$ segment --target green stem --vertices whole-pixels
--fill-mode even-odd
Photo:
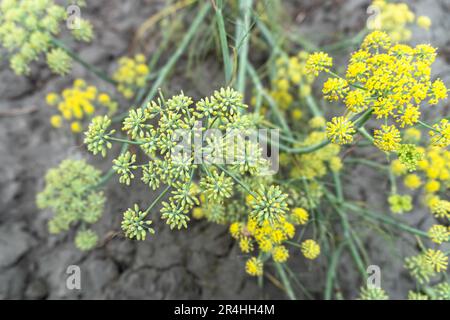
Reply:
[[[222,54],[224,66],[225,76],[225,81],[227,85],[231,82],[232,76],[232,65],[230,57],[226,31],[224,22],[222,9],[223,9],[223,0],[217,0],[217,5],[215,6],[216,18],[217,26],[219,34],[219,38]]]
[[[366,127],[362,126],[361,127],[357,129],[360,134],[368,140],[372,142],[373,144],[374,140],[374,139],[370,134],[365,128]]]
[[[124,143],[126,144],[141,145],[144,143],[136,141],[135,141],[124,139],[113,137],[109,137],[106,139],[113,141]]]
[[[283,115],[279,110],[277,105],[273,99],[267,92],[264,88],[255,70],[252,65],[249,63],[247,65],[247,69],[250,75],[255,86],[257,91],[261,92],[261,93],[264,98],[268,103],[272,111],[276,116],[279,123],[282,128],[292,137],[292,133]]]
[[[102,71],[98,69],[81,58],[80,56],[58,39],[52,38],[51,41],[52,44],[60,48],[66,52],[69,56],[79,63],[89,71],[96,75],[96,76],[105,81],[114,85],[116,85],[116,82],[114,80],[107,76],[107,74]]]
[[[384,170],[382,171],[388,170],[388,167],[385,165],[380,164],[376,162],[365,159],[353,158],[346,158],[344,161],[344,163],[357,163],[366,165],[370,167],[372,167],[378,170]]]
[[[297,300],[291,285],[289,279],[288,279],[283,267],[280,263],[275,263],[276,270],[280,277],[284,287],[288,296],[291,300]]]
[[[353,204],[346,202],[341,205],[347,208],[355,213],[364,217],[368,217],[374,220],[376,220],[389,225],[397,227],[397,228],[412,234],[420,236],[425,238],[429,238],[428,234],[421,230],[411,227],[400,222],[395,219],[388,217],[383,214],[379,213],[375,213],[369,210]]]
[[[333,172],[333,177],[335,185],[336,195],[339,203],[342,203],[344,200],[341,181],[339,172]]]
[[[240,0],[240,12],[243,17],[243,21],[240,19],[238,19],[237,24],[237,28],[236,47],[239,53],[239,62],[237,80],[236,87],[238,91],[244,94],[246,85],[246,71],[248,60],[249,43],[250,33],[250,21],[252,4],[253,0]]]
[[[235,181],[240,185],[251,195],[255,198],[258,196],[253,192],[252,192],[248,186],[239,179],[232,173],[223,167],[223,166],[216,164],[213,165],[215,166],[224,172]],[[206,169],[206,166],[205,167]]]
[[[431,126],[420,120],[418,120],[418,123],[422,126],[435,132],[440,133],[440,131],[436,129]]]
[[[306,98],[306,102],[313,116],[319,117],[323,116],[321,111],[317,103],[312,95],[308,95]]]
[[[336,277],[336,273],[337,265],[343,249],[346,243],[347,242],[341,242],[337,249],[334,251],[331,257],[328,268],[326,276],[326,281],[324,297],[325,300],[331,300],[334,280]]]
[[[328,200],[332,205],[340,217],[343,229],[344,236],[347,242],[352,256],[358,269],[361,274],[362,278],[363,278],[367,275],[362,258],[360,256],[351,234],[351,229],[347,214],[341,209],[341,205],[344,203],[343,199],[339,199],[339,196],[336,198],[337,202],[331,200],[333,199],[330,194],[326,193],[325,194]],[[336,182],[339,186],[341,184],[340,180],[337,176]]]
[[[170,190],[171,186],[169,184],[158,196],[146,210],[145,213],[147,213],[151,211],[156,205],[165,195]]]

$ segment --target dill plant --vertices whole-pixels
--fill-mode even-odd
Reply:
[[[171,229],[187,228],[193,219],[203,219],[226,226],[245,258],[244,271],[262,281],[268,266],[274,268],[289,298],[297,298],[290,279],[298,280],[288,264],[295,250],[308,260],[328,259],[324,298],[333,299],[333,289],[339,287],[338,267],[343,250],[348,251],[363,283],[369,262],[353,216],[403,234],[411,234],[428,240],[427,247],[418,241],[420,252],[405,258],[404,266],[417,283],[417,290],[406,293],[410,300],[450,299],[450,286],[445,278],[448,262],[447,253],[440,247],[449,241],[450,202],[445,199],[450,177],[448,146],[450,142],[450,125],[447,119],[437,119],[434,124],[427,124],[422,115],[423,108],[436,105],[448,97],[444,81],[430,77],[437,50],[428,44],[412,46],[402,43],[411,37],[410,25],[414,22],[427,30],[432,25],[429,18],[415,15],[406,4],[395,4],[380,0],[372,2],[382,11],[368,28],[350,40],[351,45],[359,45],[349,58],[345,74],[337,75],[331,55],[305,39],[300,39],[303,50],[289,50],[289,45],[279,44],[270,25],[271,12],[252,15],[252,5],[264,11],[263,4],[240,0],[237,6],[228,7],[221,1],[214,4],[214,23],[204,21],[211,8],[209,3],[199,5],[199,12],[176,50],[154,78],[149,75],[155,65],[140,54],[119,59],[117,69],[110,78],[82,60],[54,39],[58,32],[57,26],[64,18],[62,13],[42,27],[50,68],[62,74],[69,72],[72,56],[104,80],[114,84],[117,91],[136,105],[119,116],[111,117],[117,106],[110,96],[78,81],[59,95],[51,92],[45,99],[61,113],[50,118],[53,127],[60,127],[66,119],[74,132],[82,131],[81,119],[91,120],[83,139],[89,153],[106,157],[114,144],[123,146],[105,175],[82,160],[66,160],[46,174],[44,190],[37,197],[38,207],[51,209],[55,214],[49,223],[50,232],[57,233],[76,227],[75,245],[81,250],[94,249],[100,237],[88,227],[100,219],[106,199],[101,188],[113,175],[124,188],[139,181],[156,197],[144,206],[135,204],[122,214],[121,230],[127,238],[142,241],[157,235],[158,228],[152,225],[157,212]],[[182,92],[167,99],[157,91],[202,24],[213,25],[217,30],[226,86],[197,101]],[[415,208],[412,195],[398,193],[397,180],[401,179],[405,188],[417,191],[437,222],[426,231],[417,229],[398,219],[352,202],[344,193],[343,179],[348,173],[350,160],[386,171],[391,187],[385,199],[394,215],[404,217]],[[228,130],[238,129],[243,133],[259,128],[280,129],[280,169],[277,175],[267,175],[271,167],[258,142],[247,141],[238,148],[226,139]],[[9,52],[28,52],[26,41],[17,44],[6,36],[8,28],[32,42],[40,40],[19,30],[22,19],[13,25],[14,13],[1,20],[0,39]],[[248,48],[254,38],[267,42],[267,50],[274,62],[263,73],[251,64]],[[362,146],[361,138],[387,158],[387,163],[376,163],[368,159],[344,159],[350,143],[355,148]],[[225,14],[235,14],[239,14],[234,47],[247,49],[238,51],[236,59],[231,59]],[[50,1],[37,2],[8,0],[2,3],[1,12],[31,7],[38,16],[50,12],[34,7]],[[361,286],[359,298],[366,300],[386,300],[389,294],[382,288]],[[29,71],[28,63],[37,57],[29,55],[26,59],[18,53],[11,58],[11,64],[16,73],[25,74]],[[319,106],[321,97],[331,104],[344,104],[345,112],[330,110],[333,115],[329,120]],[[83,28],[72,34],[78,40],[87,41],[93,37],[88,22],[82,22]],[[328,75],[322,87],[322,96],[315,96],[313,85],[320,73]],[[180,130],[188,141],[198,141],[196,148],[179,149]],[[243,93],[250,82],[253,86],[249,107],[245,102]],[[218,163],[214,160],[233,154],[233,163]],[[94,117],[94,107],[98,103],[107,109]],[[203,131],[217,129],[222,135],[203,136]],[[429,130],[428,139],[423,139],[418,126]],[[250,20],[254,20],[257,32],[242,30],[243,26],[251,31]]]

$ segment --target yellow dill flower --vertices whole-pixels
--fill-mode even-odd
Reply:
[[[320,254],[320,247],[318,243],[311,239],[307,240],[305,240],[301,245],[301,251],[304,256],[308,259],[310,259],[312,260],[317,258]]]
[[[56,128],[60,128],[62,126],[62,122],[63,120],[61,116],[57,115],[54,115],[50,117],[50,122],[52,126]]]
[[[390,208],[393,213],[400,214],[411,211],[413,207],[412,203],[412,199],[410,195],[404,195],[394,194],[390,196],[389,195],[388,201]]]
[[[403,112],[401,112],[397,119],[398,122],[400,122],[400,127],[411,126],[417,123],[420,118],[421,112],[420,114],[419,108],[418,106],[408,105]]]
[[[415,174],[408,174],[404,179],[404,185],[408,188],[414,190],[420,187],[422,183],[422,182],[419,176]]]
[[[294,237],[295,233],[295,229],[294,225],[286,221],[286,222],[283,223],[283,230],[286,235],[289,239],[292,239]]]
[[[265,253],[272,251],[273,245],[271,241],[269,239],[265,238],[260,238],[258,242],[258,246],[261,251]]]
[[[342,117],[334,117],[329,123],[328,121],[326,129],[327,137],[334,143],[341,144],[345,144],[353,142],[353,134],[357,131],[355,131],[353,122],[347,118],[340,116]]]
[[[425,189],[427,193],[434,193],[440,190],[440,187],[441,185],[439,181],[432,179],[434,180],[429,180],[425,185]]]
[[[357,89],[349,92],[346,97],[344,102],[347,107],[350,111],[355,113],[359,113],[366,109],[369,105],[365,102],[369,97],[367,92],[363,90],[359,89]]]
[[[280,244],[288,239],[286,235],[283,231],[279,229],[275,229],[269,234],[270,236],[271,241],[275,244]]]
[[[316,76],[318,76],[319,72],[323,71],[328,72],[332,66],[333,62],[332,63],[332,59],[327,53],[321,52],[317,52],[309,55],[309,56],[306,63],[306,69],[310,72],[314,74]]]
[[[360,81],[364,79],[367,71],[367,67],[368,67],[366,63],[362,61],[353,61],[355,60],[351,61],[347,68],[346,77],[351,80]]]
[[[427,204],[429,207],[432,214],[437,218],[450,218],[450,202],[445,200],[441,200],[439,197],[435,196],[428,199]]]
[[[251,205],[254,200],[254,198],[251,194],[247,194],[245,199],[245,203],[249,206]]]
[[[229,228],[229,231],[231,235],[234,239],[239,239],[241,236],[241,232],[242,228],[241,223],[237,222],[235,222],[231,224]]]
[[[305,209],[298,207],[292,210],[291,216],[294,222],[300,225],[304,225],[308,222],[309,218],[309,214],[308,213]]]
[[[442,225],[433,225],[428,231],[428,235],[432,241],[438,244],[449,241],[450,235],[450,231],[446,226]]]
[[[286,262],[289,257],[289,253],[286,247],[281,245],[280,246],[276,246],[272,251],[272,257],[275,262],[282,263]]]
[[[446,271],[447,269],[448,261],[448,257],[440,250],[429,249],[425,252],[426,260],[436,271],[437,272]]]
[[[253,257],[248,260],[247,260],[246,264],[245,269],[247,273],[248,274],[252,276],[261,276],[263,273],[263,263],[259,258]]]
[[[85,87],[86,86],[86,82],[82,79],[78,78],[74,80],[73,85],[74,88],[81,89]]]
[[[409,128],[404,131],[404,140],[411,142],[416,142],[420,141],[421,137],[421,131],[415,128]]]
[[[407,172],[407,168],[400,160],[396,159],[391,162],[391,168],[394,175],[399,176],[403,175]]]
[[[192,209],[192,216],[193,218],[198,220],[203,218],[205,217],[205,213],[203,209],[200,207],[196,207]]]
[[[314,116],[314,117],[310,119],[308,123],[311,128],[314,129],[320,129],[326,126],[326,120],[324,117],[320,116]]]
[[[250,237],[244,237],[240,239],[239,244],[240,248],[243,253],[248,253],[252,251],[253,251],[253,245],[252,241]]]
[[[70,127],[72,132],[77,133],[81,132],[83,128],[82,121],[87,118],[89,119],[93,118],[93,114],[100,108],[96,108],[96,103],[98,100],[98,89],[94,86],[87,86],[86,82],[82,79],[75,79],[72,86],[63,90],[60,95],[52,93],[47,96],[46,101],[51,105],[57,104],[57,110],[65,120],[71,121]],[[101,107],[106,107],[109,115],[113,112],[117,106],[117,102],[114,102],[109,99],[107,104],[106,104]],[[109,96],[102,94],[104,96],[102,99]],[[76,121],[72,121],[75,117]]]
[[[258,223],[256,219],[250,218],[249,218],[247,222],[246,228],[249,233],[254,235],[258,228]]]
[[[427,16],[420,16],[418,17],[417,18],[417,25],[422,28],[428,30],[431,26],[432,23],[430,18]]]
[[[450,143],[450,124],[448,120],[446,119],[442,119],[439,124],[437,124],[433,125],[433,128],[437,131],[430,131],[429,133],[431,140],[431,144],[435,146],[442,147],[447,147]]]
[[[75,133],[80,133],[82,131],[82,127],[80,122],[76,121],[75,121],[71,123],[71,131]]]
[[[346,94],[349,90],[348,84],[346,80],[341,78],[330,78],[324,83],[323,87],[322,92],[324,95],[324,97],[330,101],[336,101],[340,98],[344,98]]]
[[[106,105],[110,103],[111,101],[111,99],[109,95],[105,93],[101,93],[100,95],[99,93],[98,100],[101,104]]]
[[[391,46],[391,40],[389,36],[384,32],[380,31],[375,31],[366,36],[361,46],[361,48],[365,50],[372,49],[380,49],[378,48],[387,49]]]
[[[119,91],[125,98],[129,99],[133,97],[137,88],[141,88],[145,86],[147,77],[150,71],[145,62],[145,56],[138,54],[134,58],[124,57],[120,58],[118,62],[118,66],[117,70],[113,73],[113,78],[117,83],[117,87]]]
[[[59,98],[57,94],[52,92],[46,95],[46,103],[51,106],[56,106],[59,100]]]
[[[385,125],[381,125],[381,130],[374,130],[374,144],[381,150],[386,152],[395,151],[400,147],[401,138],[399,130],[393,125],[389,126]]]
[[[279,79],[275,81],[275,86],[281,91],[285,91],[289,90],[290,85],[288,80],[286,79]]]
[[[301,119],[303,114],[301,110],[300,109],[296,109],[291,111],[292,118],[295,120],[299,120]]]
[[[331,171],[335,172],[339,172],[342,169],[343,165],[342,161],[340,157],[334,156],[336,157],[332,157],[329,161],[329,164]]]
[[[445,85],[441,79],[438,79],[433,82],[431,89],[433,95],[429,102],[432,105],[436,104],[440,101],[438,100],[443,100],[447,98],[448,96],[448,90]]]

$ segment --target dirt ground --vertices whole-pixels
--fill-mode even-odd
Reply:
[[[72,77],[61,78],[51,75],[44,66],[34,66],[31,78],[16,77],[9,68],[7,60],[1,59],[0,79],[0,299],[57,299],[64,298],[87,299],[124,298],[147,299],[206,299],[285,298],[284,293],[269,284],[260,290],[255,280],[244,274],[244,259],[229,236],[225,227],[212,225],[202,221],[193,222],[187,231],[170,231],[166,225],[157,219],[156,224],[157,234],[147,241],[133,242],[119,236],[102,242],[100,247],[88,253],[81,253],[73,245],[73,233],[55,236],[49,235],[46,224],[52,212],[37,210],[35,203],[35,194],[42,189],[45,172],[67,157],[78,158],[85,157],[105,170],[108,165],[88,156],[80,142],[51,128],[48,121],[51,112],[45,105],[45,93],[60,90],[71,83],[75,77],[86,77],[89,82],[107,90],[107,86],[76,65]],[[110,72],[117,57],[129,53],[129,45],[136,28],[146,19],[164,6],[164,0],[92,0],[82,13],[93,22],[96,32],[96,39],[92,44],[79,46],[79,52],[85,59]],[[326,1],[287,1],[288,11],[296,20],[294,28],[320,43],[358,32],[364,25],[367,17],[365,10],[369,1],[356,0],[346,1],[342,0]],[[449,85],[450,21],[450,0],[425,0],[421,1],[407,1],[415,11],[432,17],[433,25],[430,34],[417,30],[412,43],[427,41],[440,48],[441,56],[436,63],[436,69],[442,79]],[[134,203],[148,203],[153,196],[144,186],[138,184],[130,190],[112,180],[105,191],[109,199],[102,220],[93,228],[103,235],[120,230],[121,212]],[[374,256],[374,262],[387,270],[383,274],[383,285],[393,298],[401,298],[400,293],[413,286],[402,268],[401,260],[392,258],[396,255],[404,256],[407,245],[400,241],[394,251],[387,248],[375,237],[369,238],[368,249]],[[208,61],[198,67],[203,76],[200,82],[202,86],[183,76],[185,61],[180,61],[167,88],[174,93],[182,88],[186,94],[197,96],[208,92],[221,85],[221,75],[214,62]],[[386,180],[376,172],[357,168],[346,192],[380,208],[385,208],[385,200],[382,194]],[[313,297],[321,297],[322,287],[316,283],[324,283],[326,259],[322,258],[314,265],[308,264],[292,265],[293,270],[299,272],[305,285],[312,288]],[[343,260],[339,276],[345,293],[353,298],[361,282]],[[67,290],[66,285],[66,270],[69,265],[79,265],[82,273],[82,290]],[[422,222],[423,212],[415,212],[407,222],[412,224]],[[159,44],[150,39],[148,43],[148,53]]]

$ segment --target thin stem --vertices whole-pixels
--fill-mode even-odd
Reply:
[[[284,117],[280,111],[279,110],[277,105],[273,99],[267,92],[264,88],[255,70],[252,65],[249,62],[247,65],[247,69],[257,90],[257,91],[262,92],[261,93],[264,98],[268,103],[272,111],[276,116],[278,121],[283,129],[290,135],[288,136],[292,136],[292,135],[291,131]]]
[[[397,228],[410,233],[416,235],[426,238],[429,238],[428,234],[421,230],[411,227],[400,222],[395,219],[388,217],[381,213],[375,213],[369,210],[353,204],[346,202],[341,205],[347,208],[355,213],[364,217],[368,217],[372,219],[377,220],[383,223],[397,227]]]
[[[113,137],[108,137],[107,140],[109,140],[123,143],[127,144],[140,145],[144,144],[141,142],[135,141],[124,139]]]
[[[338,247],[333,253],[330,260],[326,276],[326,281],[324,297],[325,300],[331,300],[332,296],[332,292],[334,280],[336,277],[336,271],[340,256],[341,256],[342,250],[346,244],[346,242],[341,242]]]
[[[370,134],[365,128],[366,127],[362,126],[361,127],[357,129],[360,134],[368,140],[372,142],[373,144],[374,140],[374,139]]]
[[[240,8],[240,12],[243,17],[243,21],[239,18],[237,22],[237,27],[236,48],[241,48],[238,50],[239,54],[239,62],[237,80],[236,87],[238,91],[244,94],[246,85],[246,69],[248,61],[249,42],[250,34],[250,21],[252,4],[252,0],[239,0]]]
[[[232,173],[223,167],[223,166],[216,164],[213,165],[215,166],[224,172],[235,181],[240,185],[251,195],[255,198],[258,196],[253,192],[252,192],[248,186],[239,179]],[[205,167],[206,169],[206,166]]]
[[[418,123],[422,126],[435,132],[440,133],[440,131],[436,129],[431,126],[420,120],[418,120]]]
[[[307,97],[306,95],[306,102],[310,110],[313,115],[314,116],[318,117],[322,116],[322,113],[317,103],[312,95],[308,95]]]
[[[230,57],[226,31],[225,26],[222,9],[223,9],[223,0],[218,0],[215,7],[217,27],[218,28],[220,45],[223,59],[225,75],[225,81],[228,85],[231,81],[232,77],[232,71],[233,69]]]
[[[291,285],[289,279],[288,279],[283,267],[280,263],[275,263],[276,270],[280,277],[284,287],[288,296],[291,300],[297,300]]]
[[[146,210],[145,213],[147,213],[151,211],[156,205],[165,195],[170,190],[171,186],[169,184],[158,196]]]
[[[374,161],[366,160],[368,159],[350,158],[346,158],[344,161],[344,163],[356,163],[363,164],[367,166],[372,167],[378,170],[388,170],[388,167],[385,165],[380,164]]]
[[[344,200],[341,181],[339,172],[334,172],[333,170],[333,177],[335,185],[336,195],[339,203],[342,203]]]
[[[51,43],[65,51],[69,56],[79,63],[89,71],[91,72],[101,79],[105,81],[114,85],[116,85],[116,82],[112,79],[105,73],[84,60],[80,56],[58,39],[52,38]]]

